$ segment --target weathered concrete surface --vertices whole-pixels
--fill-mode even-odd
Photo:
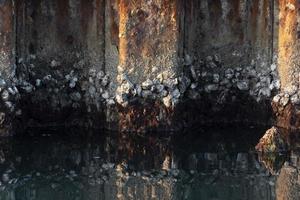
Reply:
[[[34,0],[32,1],[18,1],[17,7],[18,15],[18,24],[19,28],[18,39],[19,49],[18,53],[20,58],[32,54],[36,55],[38,59],[45,64],[49,64],[53,59],[57,59],[64,65],[71,65],[77,60],[84,58],[85,62],[89,65],[100,69],[104,69],[104,16],[105,5],[103,0],[73,1],[64,0],[54,1]]]
[[[117,86],[118,67],[119,63],[119,20],[120,16],[119,15],[119,5],[117,0],[106,0],[105,6],[105,69],[106,73],[110,75],[111,80],[114,84],[111,85],[110,89],[110,93],[114,96]]]
[[[272,22],[273,12],[272,1],[264,0],[261,1],[231,0],[204,1],[193,0],[185,2],[185,31],[184,46],[186,52],[198,60],[195,65],[199,65],[200,59],[204,59],[208,56],[218,54],[222,59],[222,63],[227,67],[248,66],[252,60],[256,62],[259,67],[266,67],[272,60],[272,37],[273,20]]]
[[[100,101],[99,99],[100,93],[96,98],[94,93],[90,95],[85,95],[86,91],[102,90],[100,84],[95,82],[95,76],[100,70],[103,74],[105,62],[105,1],[101,0],[75,1],[71,0],[55,1],[31,0],[33,1],[17,1],[16,8],[17,17],[16,24],[17,35],[16,39],[18,64],[17,77],[20,81],[19,88],[22,94],[22,101],[21,106],[27,119],[34,119],[42,123],[49,122],[66,122],[69,117],[77,113],[76,109],[71,100],[70,95],[76,92],[77,104],[79,100],[85,103],[81,111],[86,112],[89,110],[100,110]],[[23,88],[24,83],[30,87],[30,94]],[[93,109],[88,106],[93,103]]]
[[[277,35],[278,37],[276,42],[278,53],[278,68],[279,78],[281,82],[281,93],[275,96],[272,103],[273,111],[275,115],[276,119],[276,125],[288,129],[299,129],[300,125],[299,116],[299,107],[300,103],[299,96],[299,62],[300,64],[299,55],[299,12],[299,1],[293,0],[285,0],[281,1],[278,1],[278,13],[277,17],[278,25],[277,29],[278,33]]]
[[[179,37],[180,31],[179,24],[180,12],[179,14],[180,5],[179,1],[169,1],[163,0],[147,2],[145,1],[137,1],[121,0],[119,6],[120,23],[119,26],[119,36],[120,42],[119,51],[120,64],[119,75],[126,73],[133,82],[134,83],[141,83],[147,80],[156,78],[159,73],[165,72],[167,78],[174,76],[179,69],[178,61],[179,51]]]
[[[161,82],[177,78],[182,70],[180,63],[180,57],[182,56],[181,23],[182,16],[180,14],[183,7],[180,1],[167,1],[163,0],[146,2],[147,1],[137,1],[121,0],[118,5],[119,25],[118,23],[119,59],[119,65],[117,71],[117,78],[116,83],[118,87],[116,93],[116,101],[125,107],[118,110],[118,114],[119,128],[130,130],[140,130],[146,127],[152,128],[162,126],[168,123],[168,119],[163,120],[159,113],[165,113],[168,108],[164,108],[163,103],[152,101],[152,105],[143,100],[147,99],[156,98],[152,94],[154,86],[152,81]],[[130,103],[130,106],[126,106],[132,99],[132,97],[143,96],[140,103]],[[154,107],[157,111],[150,112]],[[143,86],[147,90],[142,92]],[[140,106],[147,106],[144,109]]]
[[[22,106],[25,116],[41,122],[58,120],[63,122],[75,115],[82,116],[88,113],[99,114],[102,121],[105,112],[107,123],[114,122],[124,125],[141,125],[145,127],[154,125],[169,124],[172,120],[170,106],[176,114],[183,111],[187,121],[198,119],[209,121],[216,120],[221,117],[231,121],[258,119],[255,115],[270,118],[269,108],[266,104],[279,87],[276,66],[269,67],[273,57],[276,31],[274,14],[278,4],[266,0],[260,1],[229,0],[223,1],[177,1],[159,0],[155,1],[103,0],[91,0],[85,1],[67,0],[53,1],[37,0],[23,1],[16,1],[15,42],[18,62],[17,78],[22,97]],[[144,110],[137,107],[135,111],[132,105],[149,106]],[[191,106],[184,106],[184,103],[194,102]],[[126,105],[119,110],[117,104]],[[146,103],[145,99],[154,102],[153,104]],[[201,117],[194,111],[199,109]],[[180,107],[176,108],[179,102],[183,102]],[[159,109],[150,113],[151,108]],[[268,110],[261,115],[259,111]],[[255,112],[251,109],[244,109],[256,107]],[[245,118],[240,116],[248,116],[252,119]],[[137,117],[144,118],[141,122]],[[260,122],[270,120],[256,120]],[[188,107],[192,110],[182,109]]]
[[[298,25],[298,20],[299,4],[297,0],[280,0],[279,3],[279,14],[278,19],[279,17],[278,52],[278,68],[280,79],[282,84],[282,88],[286,87],[294,83],[299,84],[299,74],[297,74],[299,63],[299,53],[297,52],[299,34]]]
[[[0,68],[1,86],[2,98],[0,104],[0,136],[6,136],[11,134],[12,127],[13,121],[11,114],[9,112],[9,108],[7,108],[3,96],[4,91],[3,90],[7,82],[12,78],[15,67],[15,43],[14,8],[14,1],[9,0],[0,1]],[[8,100],[8,98],[5,99]]]
[[[289,104],[285,106],[283,106],[277,103],[273,102],[272,101],[272,106],[276,119],[276,125],[280,127],[287,128],[296,128],[300,126],[299,119],[299,115],[295,106],[291,104]]]
[[[13,1],[9,0],[5,0],[0,2],[0,69],[2,74],[7,77],[9,76],[13,68],[15,58],[13,57],[15,56],[14,52],[15,42],[14,38],[15,34],[14,29],[14,6]]]
[[[274,39],[274,24],[275,2],[266,0],[258,1],[233,0],[217,1],[201,1],[194,0],[185,2],[184,27],[184,52],[191,57],[191,64],[196,72],[199,76],[197,81],[198,87],[192,91],[199,91],[200,97],[194,104],[201,104],[194,107],[201,108],[199,112],[199,117],[210,119],[218,121],[215,117],[224,119],[222,121],[235,121],[241,119],[257,119],[265,115],[264,120],[256,120],[261,122],[271,118],[269,102],[271,97],[279,88],[280,84],[277,77],[276,63],[270,68],[275,52],[273,47]],[[254,107],[256,111],[249,109]],[[259,112],[264,109],[264,113]]]

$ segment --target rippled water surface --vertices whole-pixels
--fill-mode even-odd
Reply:
[[[129,133],[121,133],[97,131],[77,130],[29,131],[26,136],[4,139],[0,140],[0,200],[83,200],[144,199],[234,200],[239,199],[244,200],[299,199],[300,185],[300,177],[297,166],[300,162],[297,150],[280,155],[257,155],[254,147],[267,128],[241,127],[237,128],[227,127],[216,127],[199,129],[175,134],[169,133],[151,133],[140,135]]]

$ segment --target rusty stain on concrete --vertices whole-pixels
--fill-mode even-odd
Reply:
[[[299,59],[297,57],[298,53],[295,52],[296,48],[297,40],[297,14],[299,6],[297,0],[280,0],[279,3],[279,10],[280,8],[279,17],[279,21],[278,56],[278,69],[282,88],[286,87],[293,82],[292,77],[293,68],[296,67],[295,65]],[[296,9],[291,9],[288,5],[294,5]]]
[[[153,78],[164,71],[168,72],[170,74],[175,73],[178,67],[177,60],[179,48],[178,45],[179,33],[177,7],[176,1],[159,1],[148,3],[141,1],[133,1],[121,0],[119,6],[119,14],[120,18],[119,29],[119,44],[120,55],[119,53],[120,64],[125,71],[129,75],[133,82],[140,83],[148,78]],[[152,71],[157,67],[157,70]]]
[[[4,18],[1,30],[4,30],[1,38],[6,43],[0,47],[2,52],[11,53],[16,43],[18,48],[18,57],[26,59],[29,54],[35,54],[39,61],[38,66],[48,65],[53,59],[61,61],[64,67],[57,70],[64,73],[73,70],[73,64],[81,59],[85,61],[83,72],[87,72],[91,69],[103,70],[109,75],[112,83],[109,87],[111,96],[116,94],[114,88],[119,84],[117,76],[126,74],[134,85],[139,85],[148,79],[152,80],[162,73],[166,75],[165,79],[177,77],[183,71],[182,60],[182,52],[191,55],[192,61],[197,73],[201,71],[197,67],[202,67],[200,63],[208,57],[218,55],[222,58],[216,71],[221,77],[228,68],[248,67],[252,60],[257,61],[257,68],[269,67],[273,40],[271,32],[273,14],[269,0],[255,0],[251,1],[243,0],[224,0],[206,1],[192,0],[188,1],[168,0],[143,1],[139,0],[57,0],[53,1],[39,0],[17,1],[17,42],[13,43],[13,9],[10,1],[5,1],[0,7],[0,18]],[[296,19],[295,13],[287,3],[293,4],[297,1],[287,1],[280,1],[281,16],[279,34],[279,60],[282,79],[288,81],[285,74],[291,69],[290,64],[292,55],[291,44],[295,42]],[[2,53],[2,61],[8,62],[3,66],[10,67],[13,63],[10,56],[4,58]]]
[[[13,2],[9,0],[6,0],[1,3],[0,8],[0,68],[3,75],[11,75],[9,74],[12,68],[12,66],[14,62],[14,25]]]

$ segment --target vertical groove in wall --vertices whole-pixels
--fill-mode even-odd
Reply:
[[[16,37],[17,39],[16,30],[16,16],[17,18],[16,13],[16,5],[15,0],[11,0],[12,4],[12,15],[13,21],[12,28],[13,26],[12,35],[12,55],[13,59],[12,64],[14,66],[11,66],[12,68],[13,73],[15,73],[15,68],[16,64],[15,66],[16,60]]]
[[[270,49],[270,63],[274,62],[273,61],[274,55],[274,30],[275,32],[274,27],[275,19],[274,21],[275,16],[273,15],[275,15],[274,2],[276,0],[271,0],[270,6],[270,10],[271,26],[271,30],[270,45],[271,46]]]
[[[176,8],[178,24],[178,37],[177,41],[178,47],[178,63],[179,63],[177,71],[181,73],[183,72],[183,68],[181,66],[182,60],[180,60],[184,57],[185,53],[185,23],[186,7],[185,9],[186,3],[180,0],[177,0],[177,8]]]
[[[106,12],[107,12],[106,8],[107,0],[103,0],[103,4],[104,8],[102,15],[103,22],[102,27],[103,34],[102,32],[103,38],[103,53],[102,51],[103,55],[104,59],[103,58],[103,63],[102,70],[105,71],[106,71],[106,61],[105,57],[106,53],[106,39],[105,35],[106,36],[105,32],[106,26]]]
[[[20,0],[16,0],[15,3],[15,28],[14,32],[15,44],[15,62],[17,63],[20,58],[24,58],[26,52],[25,51],[25,45],[24,38],[20,37],[25,34],[26,20],[25,22],[26,8],[26,1]]]
[[[22,26],[19,23],[20,19],[19,18],[19,9],[21,8],[18,8],[18,3],[15,8],[15,14],[16,12],[15,19],[15,25],[14,23],[15,28],[14,33],[15,31],[15,62],[19,61],[18,60],[19,50],[19,44],[18,46],[19,42],[18,31],[17,31],[19,26]]]
[[[184,0],[183,7],[183,30],[182,28],[183,32],[183,53],[185,54],[187,53],[186,44],[187,40],[186,42],[187,37],[186,39],[187,36],[186,33],[186,29],[187,25],[186,20],[187,4],[186,0],[185,2]]]

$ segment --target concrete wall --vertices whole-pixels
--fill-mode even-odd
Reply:
[[[18,13],[17,20],[18,35],[17,39],[18,49],[18,58],[27,57],[30,53],[36,55],[38,59],[48,64],[55,59],[60,61],[63,65],[72,64],[81,57],[84,57],[87,62],[92,66],[102,69],[104,66],[104,23],[105,25],[104,16],[105,5],[103,0],[75,1],[64,0],[62,1],[52,1],[35,0],[31,1],[18,1],[17,8]]]
[[[137,82],[139,78],[144,81],[148,78],[153,79],[162,71],[182,72],[182,68],[178,62],[178,56],[183,58],[182,51],[194,57],[198,61],[212,55],[218,54],[222,59],[223,64],[227,67],[246,66],[250,64],[252,60],[257,61],[259,65],[266,66],[272,61],[273,51],[273,13],[273,5],[267,0],[250,2],[242,0],[226,1],[188,1],[184,2],[176,1],[160,1],[150,5],[137,1],[121,1],[119,4],[113,0],[67,1],[52,1],[34,0],[30,1],[17,1],[17,29],[18,59],[30,54],[34,54],[42,61],[49,63],[54,59],[60,60],[64,64],[71,64],[83,56],[90,66],[96,66],[100,69],[104,69],[116,78],[117,74],[118,57],[121,65],[126,65],[122,71],[127,71],[133,82]]]
[[[203,59],[207,56],[218,54],[220,55],[225,66],[229,67],[246,66],[250,64],[252,59],[259,62],[257,64],[265,66],[270,63],[272,59],[273,15],[273,1],[263,0],[262,1],[256,0],[252,1],[240,0],[228,0],[204,1],[193,0],[185,2],[185,33],[184,48],[187,53],[199,59]]]
[[[9,76],[13,68],[14,64],[15,56],[14,52],[15,46],[15,39],[14,18],[14,6],[13,1],[9,0],[2,0],[4,1],[0,1],[0,65],[1,73],[5,76]]]
[[[178,1],[174,1],[162,0],[154,2],[135,1],[121,0],[119,5],[120,23],[119,31],[120,45],[120,52],[119,56],[120,60],[120,66],[123,68],[120,73],[127,73],[134,83],[138,82],[142,83],[148,79],[154,80],[161,72],[166,72],[170,74],[175,73],[179,70],[178,58],[181,46],[179,46],[180,32],[179,22],[181,5]]]
[[[56,120],[59,113],[63,114],[62,119],[72,115],[72,111],[103,113],[106,107],[115,107],[116,103],[125,106],[137,98],[158,101],[167,108],[174,107],[183,100],[192,99],[196,105],[204,102],[208,114],[216,111],[228,107],[236,107],[245,101],[249,108],[258,105],[259,110],[264,110],[261,100],[269,100],[279,87],[276,67],[270,68],[273,58],[277,53],[277,45],[282,41],[277,39],[279,26],[276,25],[279,6],[278,1],[264,1],[227,0],[223,1],[195,0],[188,1],[174,0],[160,0],[152,2],[120,0],[90,0],[86,1],[66,0],[32,0],[28,1],[18,0],[16,1],[5,1],[2,7],[3,16],[10,17],[5,22],[13,29],[4,28],[9,39],[5,44],[6,51],[15,56],[8,56],[0,62],[10,63],[8,68],[13,69],[14,58],[17,57],[17,86],[20,90],[22,98],[21,106],[30,115],[24,118],[38,118],[46,109],[52,121]]]
[[[6,136],[12,133],[11,131],[13,118],[11,114],[14,112],[14,106],[11,100],[11,96],[5,88],[13,82],[13,78],[15,74],[16,65],[15,64],[15,38],[16,34],[15,29],[15,15],[14,11],[15,7],[14,1],[8,0],[2,0],[0,3],[0,83],[1,81],[0,88],[1,95],[0,106],[0,136]]]
[[[276,36],[277,40],[274,44],[278,50],[278,71],[281,82],[281,92],[274,97],[272,103],[273,111],[277,118],[277,126],[287,128],[295,128],[299,129],[299,109],[300,101],[299,82],[300,78],[299,55],[299,13],[300,15],[299,8],[300,6],[299,1],[293,0],[287,1],[278,1],[276,7],[277,7],[276,20],[278,24],[276,31]]]
[[[294,0],[284,1],[279,1],[279,19],[278,40],[279,58],[278,62],[279,66],[279,73],[281,77],[283,87],[288,87],[286,86],[291,85],[294,83],[298,84],[299,80],[298,81],[299,74],[297,74],[299,66],[299,61],[298,57],[299,53],[297,52],[298,48],[299,31],[298,24],[299,18],[298,20],[299,10],[298,12],[299,5],[298,1]]]

